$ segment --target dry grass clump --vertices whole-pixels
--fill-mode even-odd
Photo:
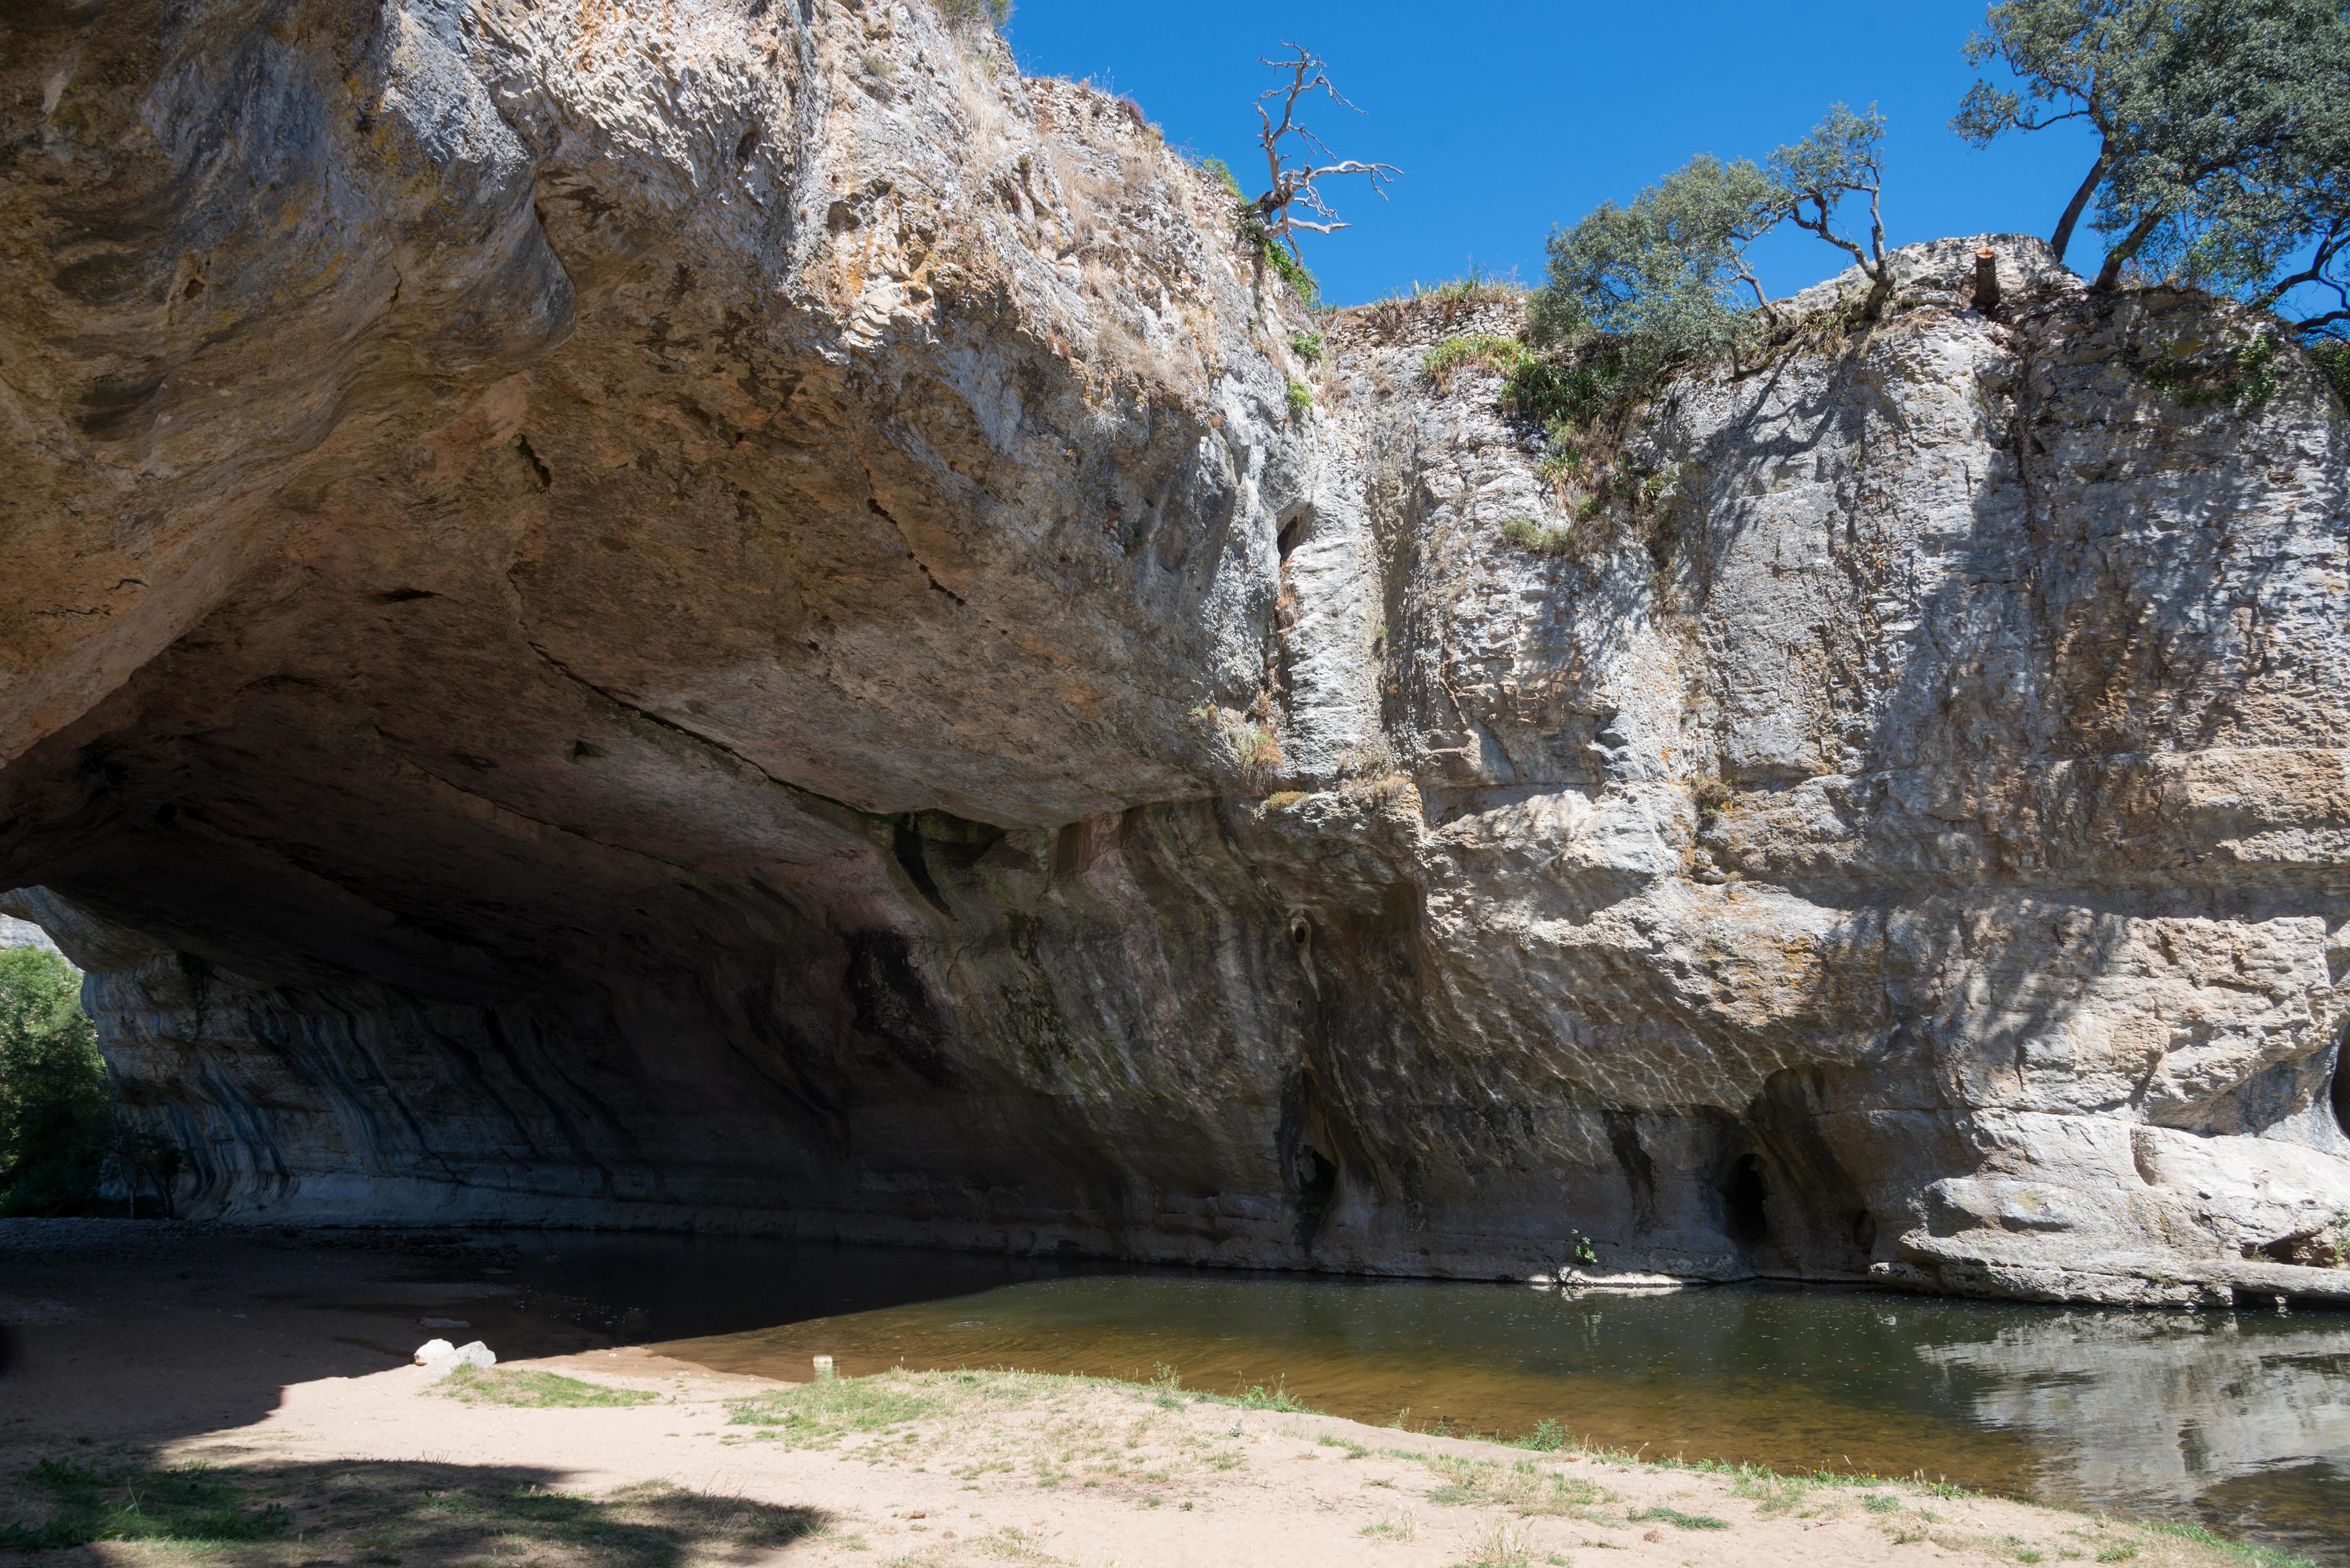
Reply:
[[[1263,720],[1211,704],[1202,704],[1191,711],[1190,717],[1212,734],[1222,770],[1231,774],[1243,794],[1263,794],[1277,775],[1284,760],[1277,733]]]
[[[1498,529],[1503,538],[1520,548],[1541,556],[1564,556],[1570,553],[1576,540],[1572,528],[1556,524],[1545,525],[1522,514],[1505,518]]]
[[[1584,1517],[1595,1507],[1615,1501],[1613,1492],[1585,1477],[1572,1476],[1534,1459],[1521,1459],[1511,1463],[1445,1454],[1426,1454],[1395,1449],[1390,1455],[1419,1460],[1440,1480],[1430,1497],[1431,1502],[1452,1506],[1487,1505],[1506,1507],[1521,1514]]]
[[[1447,337],[1421,357],[1421,372],[1440,393],[1450,393],[1457,378],[1467,369],[1477,369],[1505,376],[1513,375],[1530,357],[1530,351],[1516,338],[1490,334],[1464,334]]]

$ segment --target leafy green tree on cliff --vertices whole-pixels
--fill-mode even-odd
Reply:
[[[2110,288],[2127,265],[2275,307],[2297,289],[2320,296],[2321,306],[2295,327],[2305,339],[2336,335],[2350,315],[2343,254],[2350,247],[2350,9],[2339,0],[1999,0],[1968,52],[1978,68],[1995,61],[2013,74],[2014,85],[1980,78],[1967,93],[1953,128],[1979,146],[2006,134],[2079,120],[2095,134],[2096,153],[2051,237],[2061,259],[2085,216],[2110,244],[2097,284]]]
[[[1629,358],[1647,366],[1722,351],[1733,344],[1745,311],[1742,290],[1757,307],[1768,308],[1762,291],[1745,257],[1746,247],[1772,225],[1777,189],[1756,163],[1700,156],[1638,195],[1627,207],[1608,202],[1550,241],[1547,282],[1534,302],[1533,329],[1537,342],[1556,343],[1592,329],[1616,337]]]
[[[0,1214],[73,1213],[85,1210],[94,1200],[109,1137],[108,1089],[92,1025],[78,1002],[78,976],[60,957],[45,948],[26,947],[0,950]]]
[[[1885,119],[1873,106],[1859,114],[1836,102],[1810,136],[1777,150],[1769,161],[1769,177],[1774,189],[1773,217],[1785,220],[1848,254],[1872,282],[1865,314],[1874,318],[1890,296],[1893,281],[1881,213]],[[1866,247],[1846,233],[1841,212],[1848,200],[1866,198],[1867,212]]]
[[[1562,344],[1590,331],[1606,335],[1614,372],[1630,386],[1679,364],[1715,358],[1735,349],[1752,313],[1776,315],[1747,260],[1747,247],[1781,223],[1792,223],[1848,254],[1873,282],[1866,311],[1873,315],[1890,294],[1891,273],[1881,215],[1883,118],[1873,109],[1856,113],[1837,103],[1807,138],[1777,149],[1765,164],[1699,156],[1623,206],[1609,202],[1550,240],[1546,283],[1532,304],[1532,333],[1537,344]],[[1866,229],[1856,238],[1844,213],[1855,199],[1866,202]]]

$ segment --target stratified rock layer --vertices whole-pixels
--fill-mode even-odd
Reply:
[[[2001,238],[2003,303],[1971,308],[1972,242],[1911,250],[1886,318],[1856,327],[1831,285],[1788,306],[1802,330],[1760,365],[1675,386],[1591,472],[1546,482],[1487,371],[1430,384],[1420,358],[1451,333],[1515,330],[1515,303],[1472,293],[1344,313],[1310,364],[1299,310],[1232,240],[1226,199],[1121,101],[1017,75],[997,40],[912,4],[272,5],[36,5],[0,51],[0,367],[12,587],[0,609],[0,884],[80,962],[123,1093],[190,1151],[185,1204],[234,1216],[698,1224],[1248,1264],[1455,1274],[1766,1272],[2014,1294],[2126,1299],[2349,1294],[2350,1132],[2341,1062],[2350,886],[2350,424],[2290,351],[2264,387],[2222,386],[2257,321],[2195,296],[2091,296],[2028,241]]]

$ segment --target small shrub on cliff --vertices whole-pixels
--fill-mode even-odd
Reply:
[[[1243,243],[1253,246],[1265,268],[1280,279],[1299,301],[1311,309],[1319,300],[1318,282],[1301,258],[1270,234],[1251,211],[1243,213],[1238,228]]]
[[[1532,358],[1524,346],[1513,338],[1484,334],[1471,334],[1450,337],[1427,352],[1421,359],[1422,375],[1440,392],[1449,392],[1456,377],[1469,369],[1483,369],[1512,376]]]
[[[1510,302],[1524,292],[1513,275],[1495,275],[1472,264],[1464,275],[1433,286],[1413,283],[1410,297],[1417,302],[1433,302],[1440,306],[1467,308]]]
[[[1266,725],[1242,714],[1205,702],[1191,710],[1189,716],[1213,733],[1223,766],[1232,772],[1243,793],[1262,795],[1282,765],[1283,757],[1277,734]]]
[[[0,951],[0,1214],[68,1214],[87,1211],[92,1206],[109,1146],[109,1099],[103,1063],[96,1049],[94,1029],[78,1004],[78,974],[47,949],[26,947]]]
[[[1576,478],[1588,464],[1584,453],[1568,447],[1559,447],[1547,452],[1536,465],[1538,476],[1555,487],[1560,486]]]
[[[1235,238],[1265,269],[1282,280],[1295,296],[1310,309],[1318,302],[1318,282],[1293,249],[1280,243],[1264,223],[1254,205],[1249,202],[1232,170],[1222,159],[1211,156],[1200,158],[1197,167],[1232,201]],[[1314,338],[1318,345],[1320,339],[1314,334],[1302,334]]]
[[[1200,170],[1229,194],[1234,203],[1243,203],[1246,199],[1235,175],[1227,162],[1214,155],[1200,158],[1198,164]]]
[[[1571,530],[1562,526],[1545,526],[1524,515],[1513,515],[1504,520],[1500,526],[1500,534],[1510,544],[1538,556],[1557,556],[1568,554],[1575,543]]]
[[[1008,21],[1013,9],[1012,0],[934,0],[938,9],[949,21],[958,24],[972,24],[983,22],[988,26],[1000,28]]]
[[[2263,332],[2215,355],[2183,357],[2168,345],[2160,346],[2144,370],[2146,379],[2184,408],[2226,407],[2251,410],[2259,409],[2273,395],[2281,382],[2276,364],[2282,340]]]
[[[1586,337],[1558,357],[1525,357],[1512,370],[1503,391],[1503,405],[1513,412],[1551,431],[1555,441],[1560,433],[1583,430],[1627,400],[1639,385],[1627,368],[1622,346],[1613,339],[1597,335]]]

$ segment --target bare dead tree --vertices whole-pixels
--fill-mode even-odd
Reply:
[[[1354,175],[1367,177],[1375,192],[1385,198],[1384,186],[1403,172],[1390,164],[1341,159],[1298,119],[1301,102],[1320,91],[1336,104],[1361,113],[1327,78],[1326,61],[1298,44],[1284,41],[1295,57],[1259,59],[1288,79],[1260,96],[1261,141],[1268,162],[1269,189],[1249,205],[1265,236],[1284,241],[1297,254],[1296,231],[1327,234],[1347,227],[1326,202],[1316,182],[1326,178]],[[1276,99],[1283,106],[1277,119],[1267,106]]]

